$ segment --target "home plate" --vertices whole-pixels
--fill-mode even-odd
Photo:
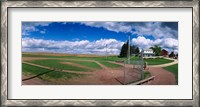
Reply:
[[[137,69],[129,68],[127,69],[129,70],[125,70],[122,75],[116,77],[115,79],[120,83],[124,85],[134,82],[138,81],[138,79],[139,81],[141,76],[138,70]]]

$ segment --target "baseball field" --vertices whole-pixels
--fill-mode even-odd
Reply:
[[[76,54],[65,54],[43,53],[23,53],[22,56],[22,84],[27,85],[68,85],[66,84],[73,85],[118,85],[122,84],[122,80],[124,82],[131,82],[138,81],[140,78],[141,74],[137,70],[131,69],[131,65],[127,66],[124,62],[127,58],[120,58],[116,56],[100,56],[96,55]],[[163,59],[144,59],[151,65],[162,64],[171,62],[171,60]],[[140,58],[136,57],[132,57],[131,60],[137,60]],[[126,71],[126,74],[124,74],[124,71]]]

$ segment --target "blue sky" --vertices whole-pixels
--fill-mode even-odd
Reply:
[[[165,49],[169,51],[175,50],[175,52],[178,52],[178,22],[22,22],[22,52],[50,52],[54,53],[89,54],[119,54],[122,45],[127,39],[127,34],[131,35],[131,45],[135,45],[142,49],[146,49],[154,45],[158,45]]]

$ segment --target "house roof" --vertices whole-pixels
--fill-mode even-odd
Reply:
[[[167,50],[164,49],[161,51],[165,52],[169,52]]]
[[[155,53],[144,53],[142,54],[149,55],[155,55]]]
[[[144,51],[154,51],[151,49],[144,49]]]

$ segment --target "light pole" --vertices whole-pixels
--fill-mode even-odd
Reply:
[[[108,58],[107,47],[107,43],[106,46],[106,61]]]
[[[130,34],[128,34],[128,51],[127,52],[128,64],[130,64]]]
[[[143,54],[144,50],[142,48],[141,53],[141,78],[144,79],[144,72],[143,68],[144,68],[143,58]]]

